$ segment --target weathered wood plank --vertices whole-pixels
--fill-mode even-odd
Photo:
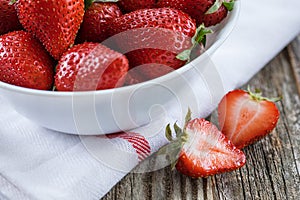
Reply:
[[[287,47],[288,51],[292,68],[293,69],[293,73],[297,84],[298,93],[300,94],[300,36],[298,36],[293,42],[292,44]]]
[[[127,199],[196,199],[213,200],[226,199],[230,200],[251,199],[300,199],[300,178],[299,174],[300,164],[300,87],[299,83],[300,75],[299,56],[300,52],[300,35],[296,40],[283,51],[248,83],[252,86],[261,88],[266,96],[273,97],[283,95],[283,100],[277,104],[281,114],[281,117],[275,130],[269,135],[262,140],[244,149],[247,159],[247,163],[242,169],[232,172],[201,179],[192,179],[182,175],[175,171],[171,171],[170,167],[147,173],[130,173],[119,183],[103,198],[104,200]],[[218,121],[216,112],[211,115],[211,120],[216,123]]]

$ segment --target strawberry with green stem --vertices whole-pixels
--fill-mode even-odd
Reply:
[[[144,78],[135,78],[141,80],[147,80],[159,77],[177,69],[186,64],[186,62],[190,60],[191,55],[186,52],[184,58],[178,59],[177,55],[186,50],[196,46],[197,41],[194,39],[205,38],[203,33],[204,29],[206,31],[204,26],[197,30],[195,22],[184,12],[170,8],[158,8],[154,9],[144,9],[135,11],[124,15],[114,20],[111,25],[111,35],[122,52],[128,57],[131,68],[138,68],[138,73],[135,72],[136,75]],[[203,35],[200,37],[197,35]]]
[[[242,167],[246,162],[246,158],[243,152],[235,147],[230,140],[229,140],[218,130],[216,126],[204,119],[198,118],[192,120],[190,110],[186,117],[185,124],[182,130],[175,122],[174,129],[176,136],[174,140],[170,126],[170,125],[167,126],[166,131],[166,136],[171,142],[159,150],[159,155],[167,155],[170,157],[172,168],[176,167],[177,170],[182,173],[193,178],[205,177],[238,169]]]
[[[158,0],[157,5],[157,7],[168,7],[178,9],[188,14],[194,19],[195,19],[198,25],[204,23],[206,27],[218,24],[219,23],[227,16],[228,11],[232,10],[234,6],[234,0],[228,0],[230,1],[222,0]]]
[[[278,101],[282,98],[276,98],[270,99],[262,96],[261,91],[257,90],[255,92],[251,92],[249,86],[247,91],[238,89],[230,92],[225,95],[219,104],[218,108],[219,122],[220,127],[222,131],[238,148],[242,148],[247,146],[253,143],[262,138],[271,132],[275,128],[277,123],[280,116],[279,110],[274,102]]]

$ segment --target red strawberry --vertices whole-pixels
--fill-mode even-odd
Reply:
[[[127,86],[136,84],[149,80],[138,72],[140,71],[138,70],[136,70],[136,68],[131,69],[127,74],[126,73],[125,80],[123,86]]]
[[[205,26],[209,26],[214,25],[222,21],[227,15],[228,10],[232,10],[233,6],[234,0],[227,1],[219,0],[158,0],[157,5],[157,7],[166,7],[175,8],[183,11],[191,16],[192,18],[196,20],[197,24],[202,24],[204,22]]]
[[[84,0],[17,0],[16,6],[18,14],[20,21],[24,28],[34,35],[44,44],[46,48],[57,61],[61,56],[69,47],[73,45],[76,35],[80,27],[80,25],[83,19],[84,11]]]
[[[203,22],[206,27],[215,25],[219,23],[224,19],[225,19],[228,13],[228,10],[227,9],[223,4],[219,9],[214,12],[210,14],[205,14],[203,18]]]
[[[14,6],[9,4],[11,0],[0,0],[0,35],[7,33],[11,31],[23,29],[18,19],[17,13]]]
[[[177,55],[185,50],[189,49],[193,46],[192,41],[193,36],[196,34],[196,26],[193,20],[186,14],[181,11],[169,8],[160,8],[156,9],[148,9],[138,10],[124,15],[114,20],[111,26],[111,35],[115,35],[113,38],[123,53],[125,53],[129,61],[131,68],[144,65],[151,66],[151,70],[146,67],[141,67],[139,72],[149,79],[155,78],[175,69],[177,69],[185,64],[186,60],[184,61],[177,59]],[[170,70],[165,70],[167,68]]]
[[[34,38],[28,33],[24,31],[14,31],[16,32],[11,32],[4,35],[0,36],[0,81],[19,86],[36,89],[45,90],[51,89],[53,81],[53,74],[54,72],[53,61],[51,57],[47,52],[39,41]]]
[[[179,155],[179,159],[171,164],[176,165],[176,169],[183,174],[194,178],[205,177],[237,169],[241,167],[245,164],[246,160],[244,153],[238,149],[218,130],[216,126],[204,119],[195,119],[193,120],[188,120],[183,130],[181,130],[177,125],[173,126],[176,132],[177,139],[172,141],[169,145],[165,146],[160,152],[164,152],[164,149],[168,148],[177,151],[176,149],[179,145],[180,152],[170,156]],[[166,133],[170,140],[171,131],[168,125]]]
[[[124,86],[132,85],[147,81],[157,77],[171,72],[175,70],[167,66],[161,65],[149,64],[145,64],[131,69],[126,75],[125,79]]]
[[[156,0],[119,0],[118,3],[121,9],[127,13],[137,10],[142,9],[150,8],[154,8],[155,6]]]
[[[218,107],[219,121],[222,131],[238,148],[242,148],[254,142],[263,137],[272,131],[275,127],[279,118],[280,114],[274,102],[271,102],[280,99],[274,99],[272,100],[262,97],[260,92],[256,93],[253,93],[249,91],[239,90],[234,90],[225,95],[221,101]]]
[[[83,21],[77,37],[77,41],[78,43],[82,43],[86,41],[91,42],[101,42],[108,38],[109,37],[108,33],[108,29],[110,25],[110,21],[122,15],[122,14],[119,8],[116,4],[112,3],[101,3],[93,2],[90,7],[86,10]]]
[[[128,70],[128,61],[125,56],[106,47],[98,43],[89,43],[87,42],[82,44],[76,45],[65,52],[60,60],[56,70],[55,83],[57,90],[62,91],[77,91],[98,90],[114,88],[118,86],[123,84],[124,76]]]

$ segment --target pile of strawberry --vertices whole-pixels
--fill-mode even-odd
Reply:
[[[211,32],[204,27],[215,25],[221,22],[233,7],[234,0],[121,0],[117,1],[73,0],[0,0],[0,81],[19,86],[43,90],[50,90],[54,88],[59,91],[79,91],[108,89],[137,83],[164,75],[185,65],[191,58],[192,53],[199,55],[200,51],[195,50],[198,43],[203,48],[206,34]],[[103,44],[109,38],[109,42]]]
[[[269,99],[262,96],[260,91],[251,92],[248,87],[248,91],[237,89],[226,94],[220,102],[218,106],[218,118],[220,130],[212,123],[202,118],[191,119],[191,112],[189,111],[186,117],[184,128],[180,128],[175,122],[173,130],[175,132],[173,135],[170,124],[166,129],[166,136],[171,142],[159,150],[158,155],[169,156],[172,168],[176,167],[179,172],[194,178],[205,177],[238,169],[245,165],[246,161],[246,157],[241,149],[257,141],[267,135],[276,127],[280,114],[275,102],[282,98],[277,98]]]

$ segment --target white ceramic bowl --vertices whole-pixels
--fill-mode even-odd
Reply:
[[[181,108],[192,107],[195,111],[197,106],[191,105],[191,101],[186,101],[188,95],[186,92],[191,87],[188,83],[191,77],[204,67],[208,61],[210,56],[217,50],[229,35],[237,21],[241,2],[237,1],[235,8],[228,16],[224,22],[214,28],[214,33],[208,37],[207,51],[190,63],[179,69],[166,75],[153,80],[138,84],[121,88],[98,91],[82,92],[63,92],[43,91],[24,88],[0,82],[0,95],[7,99],[12,104],[16,111],[36,123],[44,127],[54,130],[66,133],[84,135],[98,135],[132,129],[148,123],[155,118],[172,109],[168,103],[175,99],[180,102]],[[156,109],[161,107],[164,109]]]

